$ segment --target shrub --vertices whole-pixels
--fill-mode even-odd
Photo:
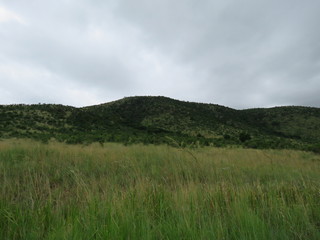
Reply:
[[[251,138],[250,134],[245,132],[241,132],[239,135],[239,139],[241,142],[245,142],[251,139]]]

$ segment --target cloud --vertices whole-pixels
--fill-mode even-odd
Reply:
[[[293,97],[296,93],[293,89],[310,82],[318,75],[319,49],[319,37],[316,25],[319,19],[316,9],[319,9],[319,3],[314,2],[303,3],[299,1],[266,2],[248,1],[241,2],[237,1],[206,1],[202,2],[188,1],[184,4],[178,0],[173,4],[163,0],[159,5],[130,3],[122,0],[119,9],[124,18],[134,22],[148,33],[150,43],[156,43],[158,48],[174,57],[180,64],[192,65],[201,76],[197,81],[201,82],[203,91],[202,96],[210,100],[237,107],[268,106],[275,103],[280,104],[289,102],[283,100],[282,94],[276,95],[278,87],[282,87],[280,93],[290,91]],[[318,98],[314,95],[305,95],[306,98],[314,97],[313,105],[318,105]],[[319,83],[313,81],[313,88],[319,89]],[[290,102],[294,104],[300,104],[291,97]]]
[[[0,6],[0,24],[3,23],[13,21],[17,22],[21,24],[26,24],[25,20],[20,16],[18,14],[11,11],[5,8]]]
[[[307,105],[320,107],[317,91],[320,91],[320,33],[318,29],[320,2],[316,1],[301,2],[297,0],[271,1],[235,0],[215,1],[179,0],[175,1],[161,0],[149,1],[143,0],[131,1],[127,0],[93,1],[47,1],[31,0],[27,2],[15,1],[6,2],[0,9],[0,69],[11,69],[18,77],[0,71],[0,82],[6,81],[0,88],[4,94],[0,97],[0,102],[7,103],[20,97],[20,101],[48,101],[79,105],[94,104],[132,95],[163,95],[184,100],[216,103],[237,108],[259,107],[279,105]],[[25,84],[37,89],[41,84],[44,94],[31,91],[22,96],[20,86]],[[27,69],[36,75],[28,75]],[[40,84],[37,78],[43,79]],[[87,97],[79,99],[79,95]],[[10,82],[15,82],[15,88]]]

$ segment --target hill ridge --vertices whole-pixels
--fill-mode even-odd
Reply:
[[[75,107],[58,104],[26,104],[0,105],[0,138],[17,137],[23,137],[39,139],[46,141],[51,138],[70,143],[80,143],[97,141],[101,143],[109,141],[114,142],[135,143],[151,143],[155,144],[170,143],[169,138],[173,139],[181,145],[212,145],[217,146],[238,145],[255,148],[287,148],[308,149],[320,142],[320,108],[300,106],[286,106],[267,108],[255,108],[239,110],[216,104],[183,101],[163,96],[131,96],[114,101],[85,107]]]

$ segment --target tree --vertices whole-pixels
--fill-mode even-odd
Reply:
[[[251,139],[251,137],[249,133],[245,132],[241,132],[239,135],[239,139],[241,142],[245,142]]]

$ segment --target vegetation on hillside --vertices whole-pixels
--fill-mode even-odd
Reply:
[[[139,143],[165,144],[184,146],[222,146],[235,145],[253,148],[285,148],[311,150],[320,152],[320,109],[304,107],[281,107],[266,109],[237,110],[213,104],[208,104],[185,102],[163,97],[129,97],[116,101],[99,105],[81,108],[59,105],[46,104],[30,105],[0,105],[0,137],[5,138],[15,137],[32,138],[46,142],[52,138],[62,142],[71,143],[85,143],[98,142],[102,144],[106,142],[122,142],[126,144]]]

